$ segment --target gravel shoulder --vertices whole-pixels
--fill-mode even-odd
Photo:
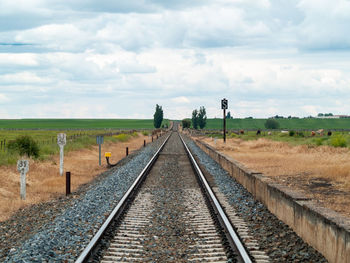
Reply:
[[[257,240],[261,249],[264,250],[273,262],[328,262],[325,258],[313,248],[303,241],[294,231],[268,211],[268,209],[261,203],[255,200],[248,191],[233,178],[218,164],[205,153],[191,140],[186,137],[186,141],[191,151],[196,157],[205,173],[212,187],[217,187],[226,197],[229,203],[235,211],[248,225],[250,234]]]
[[[11,217],[10,219],[0,223],[0,262],[72,262],[79,254],[89,240],[89,236],[96,232],[99,227],[146,164],[151,158],[165,138],[165,135],[158,140],[123,159],[116,167],[103,173],[91,182],[82,186],[69,197],[60,197],[57,199],[28,207],[20,210]]]

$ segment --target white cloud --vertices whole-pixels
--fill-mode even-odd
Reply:
[[[231,112],[235,116],[269,117],[276,114],[305,116],[316,112],[349,111],[350,63],[348,51],[350,40],[347,30],[350,8],[349,2],[344,0],[300,1],[277,0],[245,1],[241,0],[191,1],[165,1],[153,0],[120,2],[110,1],[99,3],[92,1],[34,1],[1,1],[0,6],[0,21],[2,33],[0,37],[0,101],[6,104],[6,109],[1,111],[2,117],[33,117],[37,116],[44,117],[152,117],[155,104],[162,104],[166,117],[177,118],[189,117],[193,109],[205,105],[209,117],[221,116],[219,101],[224,97],[228,98]],[[28,106],[22,106],[24,101],[23,92]]]
[[[5,95],[0,93],[0,103],[2,103],[10,101],[10,99]]]
[[[37,55],[35,54],[23,53],[19,54],[13,53],[0,53],[0,64],[2,67],[13,66],[11,65],[24,66],[36,66],[39,64],[37,59]]]
[[[180,97],[176,97],[171,99],[171,101],[177,104],[186,104],[190,103],[190,101],[187,97],[181,96]]]

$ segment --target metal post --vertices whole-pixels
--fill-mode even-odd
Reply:
[[[99,166],[101,166],[101,144],[99,144]]]
[[[152,136],[152,143],[153,141],[153,134]]]
[[[144,147],[146,147],[146,140],[144,140]]]
[[[129,152],[129,150],[127,146],[126,148],[126,156],[128,156]]]
[[[66,196],[70,194],[71,194],[71,174],[70,172],[66,172]]]
[[[225,144],[226,141],[226,109],[223,109],[223,138]]]

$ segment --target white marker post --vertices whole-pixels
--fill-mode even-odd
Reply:
[[[66,135],[65,133],[61,133],[57,135],[57,144],[59,145],[60,149],[60,176],[63,176],[63,168],[64,160],[63,162],[64,156],[64,147],[66,143]]]
[[[25,200],[26,198],[26,174],[29,170],[29,161],[27,160],[18,160],[17,165],[17,169],[20,173],[20,196],[22,200]]]

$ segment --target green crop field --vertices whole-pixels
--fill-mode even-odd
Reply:
[[[350,129],[350,118],[338,119],[326,119],[308,118],[303,119],[276,119],[280,125],[280,129],[286,129],[290,130],[295,129],[312,129],[316,130],[321,129]],[[267,119],[227,119],[226,122],[227,129],[265,129],[264,125]],[[222,129],[223,123],[223,119],[208,119],[206,129]]]
[[[10,142],[21,136],[27,135],[34,139],[40,149],[39,159],[44,160],[48,158],[52,155],[58,153],[57,138],[57,133],[65,133],[67,136],[67,144],[65,147],[65,151],[75,150],[87,147],[96,144],[96,135],[104,134],[127,133],[128,138],[130,131],[136,129],[140,131],[145,130],[154,129],[153,124],[153,119],[142,120],[128,119],[21,119],[19,120],[0,120],[0,165],[4,165],[15,164],[19,157],[18,153],[7,149]],[[105,136],[105,141],[119,141],[121,138],[114,136]],[[163,123],[169,125],[169,120],[164,120]],[[149,131],[144,131],[144,135],[149,134]]]
[[[153,129],[153,119],[12,119],[14,120],[8,119],[0,119],[0,129]],[[168,125],[169,121],[164,119],[163,124],[167,123]]]

